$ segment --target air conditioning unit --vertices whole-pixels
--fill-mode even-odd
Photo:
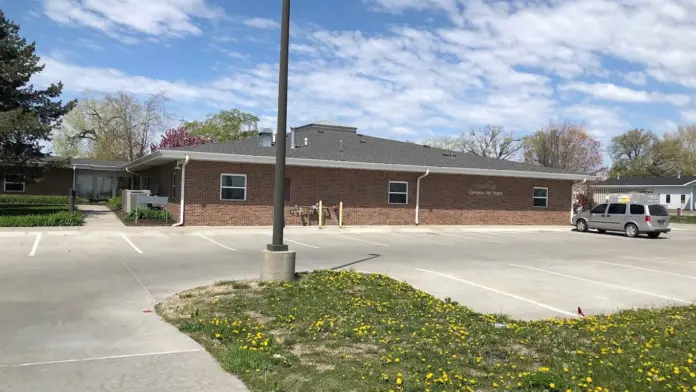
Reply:
[[[151,196],[151,190],[122,190],[122,210],[127,213],[131,212],[137,207],[136,200],[136,196],[138,195]]]

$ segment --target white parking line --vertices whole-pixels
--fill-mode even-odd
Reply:
[[[54,361],[38,362],[28,363],[12,364],[0,365],[0,368],[15,367],[21,367],[68,363],[83,362],[103,360],[116,359],[139,357],[152,356],[167,355],[188,353],[199,352],[203,350],[199,349],[191,349],[189,350],[169,351],[122,355],[109,356],[89,358],[71,359]]]
[[[655,261],[660,262],[667,262],[679,264],[696,264],[696,262],[694,262],[683,260],[677,260],[661,257],[646,257],[642,258],[631,256],[621,256],[621,258],[626,259],[640,261],[644,261],[651,262]]]
[[[407,235],[395,233],[387,233],[387,234],[410,239],[419,241],[423,241],[437,244],[446,245],[454,245],[451,243],[441,242],[432,240],[409,236]]]
[[[657,270],[638,267],[622,264],[588,260],[585,262],[592,263],[610,265],[615,266],[638,270],[655,273],[682,277],[690,279],[696,279],[696,276],[688,275]]]
[[[441,232],[440,235],[450,236],[455,237],[463,238],[472,240],[485,242],[492,243],[504,244],[508,242],[485,239],[469,236],[458,234],[449,233]]]
[[[300,242],[296,241],[286,238],[284,238],[285,241],[293,243],[299,245],[307,247],[316,249],[320,249],[320,248],[316,246],[310,245]]]
[[[367,243],[371,244],[385,247],[389,247],[389,245],[384,244],[370,241],[341,234],[333,233],[327,233],[329,232],[325,233],[325,234],[337,236],[349,239],[356,241]]]
[[[513,234],[509,233],[503,233],[483,232],[480,233],[494,236],[498,236],[506,238],[511,238],[524,239],[528,238],[535,242],[539,242],[554,243],[561,244],[565,242],[547,239],[539,236],[543,234],[537,232],[535,238],[523,237],[522,234],[530,234],[528,233],[517,233]]]
[[[42,235],[43,234],[39,232],[37,235],[32,247],[32,248],[29,254],[30,257],[35,255],[37,251]]]
[[[123,233],[121,233],[122,238],[138,253],[140,254],[144,253]]]
[[[522,268],[536,271],[554,275],[587,282],[623,290],[637,293],[649,296],[652,296],[677,302],[690,303],[689,301],[684,300],[663,295],[653,293],[613,284],[580,277],[537,268],[528,266],[513,264],[509,264],[510,266],[518,268]]]
[[[237,251],[237,250],[226,246],[206,236],[201,233],[196,233],[196,235],[213,243],[223,248],[227,249],[231,251]]]
[[[132,275],[144,290],[148,296],[154,306],[157,302],[154,298],[150,292],[142,282],[133,271],[124,260],[120,259],[119,259],[123,265]]]
[[[472,286],[476,287],[499,294],[505,296],[535,305],[570,317],[577,317],[577,315],[573,313],[569,312],[544,304],[525,298],[518,296],[514,294],[508,293],[472,282],[459,278],[449,275],[433,271],[422,269],[416,269],[417,271],[429,273],[437,275],[468,284]]]

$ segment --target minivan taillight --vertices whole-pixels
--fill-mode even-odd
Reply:
[[[645,222],[648,223],[652,222],[651,221],[651,216],[647,216],[646,214],[645,218]]]

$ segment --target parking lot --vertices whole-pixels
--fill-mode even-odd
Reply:
[[[0,232],[0,391],[134,391],[245,390],[238,381],[224,373],[199,346],[151,313],[156,303],[177,292],[221,280],[257,278],[261,251],[270,240],[270,229],[240,230],[141,230],[130,228],[121,232]],[[576,317],[579,306],[585,314],[608,313],[627,308],[691,303],[696,297],[693,287],[696,276],[696,231],[682,230],[658,239],[630,239],[620,235],[575,232],[570,230],[536,231],[527,230],[401,229],[327,229],[287,228],[286,241],[297,253],[297,271],[344,268],[387,274],[442,298],[448,297],[481,312],[507,314],[515,318]]]

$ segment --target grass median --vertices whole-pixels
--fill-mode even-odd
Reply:
[[[366,275],[355,272],[318,271],[304,276],[296,283],[221,282],[216,285],[190,290],[171,297],[156,307],[161,316],[200,343],[216,358],[224,369],[238,376],[254,391],[545,391],[618,391],[659,390],[696,391],[696,367],[693,363],[696,350],[696,308],[692,306],[626,311],[607,316],[578,319],[554,319],[531,322],[515,321],[501,315],[480,314],[449,300],[444,301],[384,275]]]

